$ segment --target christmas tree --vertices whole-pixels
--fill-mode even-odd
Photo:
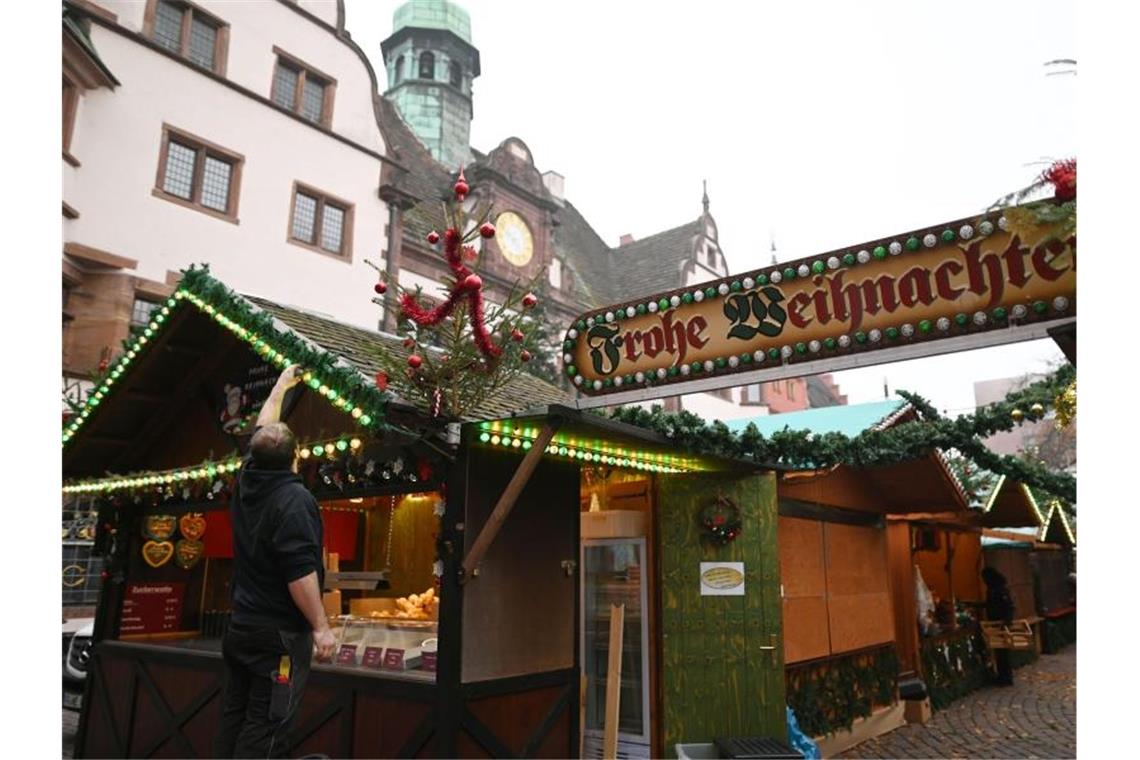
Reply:
[[[375,356],[381,368],[375,379],[382,391],[391,386],[401,396],[430,410],[433,416],[466,418],[485,401],[498,393],[533,359],[538,324],[532,311],[539,302],[530,284],[513,283],[501,305],[489,303],[485,297],[483,280],[476,270],[479,255],[472,243],[476,237],[493,238],[496,231],[490,220],[491,204],[481,204],[469,216],[462,205],[471,190],[461,170],[453,188],[455,199],[443,205],[444,232],[431,231],[426,238],[434,246],[441,244],[450,273],[445,279],[441,302],[426,305],[421,287],[410,290],[388,281],[386,273],[374,264],[381,277],[374,288],[379,297],[394,287],[399,310],[397,330],[410,354],[405,359],[384,351]],[[376,296],[372,301],[383,305],[383,300]]]

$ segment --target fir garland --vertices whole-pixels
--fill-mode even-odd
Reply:
[[[280,330],[269,313],[259,309],[210,275],[208,265],[192,266],[182,272],[183,276],[179,286],[189,291],[251,332],[256,332],[274,350],[287,356],[295,363],[319,376],[331,386],[335,384],[342,397],[370,413],[383,430],[384,426],[383,417],[390,395],[377,389],[364,375],[335,354],[327,352],[292,332]]]
[[[612,418],[658,432],[681,447],[703,454],[807,469],[824,468],[840,464],[858,468],[881,466],[922,458],[934,451],[956,449],[984,468],[1052,494],[1071,504],[1076,501],[1076,479],[1069,474],[1053,472],[1039,464],[993,453],[980,441],[1000,431],[1007,431],[1027,420],[1040,420],[1062,390],[1075,380],[1075,367],[1064,365],[1048,377],[1008,396],[1005,400],[952,420],[941,418],[928,401],[914,394],[898,392],[916,408],[921,420],[884,430],[867,430],[852,438],[840,433],[815,434],[807,430],[780,430],[765,438],[751,422],[742,432],[734,433],[720,420],[709,423],[691,412],[665,413],[662,408],[621,407],[610,412]],[[1018,420],[1012,410],[1027,409]]]
[[[890,705],[894,701],[897,682],[898,661],[894,646],[889,645],[869,652],[862,652],[802,665],[790,665],[786,670],[786,701],[795,713],[798,723],[806,735],[816,737],[850,729],[857,718],[870,716],[875,707]]]
[[[990,677],[989,657],[980,629],[974,627],[942,638],[924,639],[921,645],[921,654],[924,678],[933,709],[938,710],[943,709],[956,700],[984,686]]]

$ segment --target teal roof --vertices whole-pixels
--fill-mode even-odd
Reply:
[[[410,0],[396,9],[393,18],[393,34],[404,28],[438,29],[450,31],[469,44],[472,44],[469,14],[464,9],[446,0]]]
[[[766,437],[785,428],[792,430],[810,430],[814,435],[836,432],[852,437],[876,426],[902,409],[908,403],[900,399],[853,405],[841,405],[788,413],[774,414],[734,420],[725,422],[728,428],[735,432],[743,431],[749,423],[755,424],[760,433]]]

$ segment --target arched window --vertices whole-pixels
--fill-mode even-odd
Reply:
[[[433,52],[423,52],[419,59],[419,71],[418,75],[420,79],[434,79],[434,71],[435,65]]]
[[[449,80],[451,85],[457,87],[462,87],[462,69],[458,62],[452,61],[449,66]]]
[[[393,85],[398,84],[402,81],[404,74],[404,56],[400,55],[395,62],[394,70]]]

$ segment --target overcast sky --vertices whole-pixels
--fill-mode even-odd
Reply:
[[[465,0],[483,73],[475,82],[472,145],[487,152],[511,135],[528,143],[540,171],[555,170],[566,177],[565,193],[611,246],[626,232],[639,239],[698,217],[704,178],[728,263],[734,273],[767,264],[772,236],[783,261],[978,213],[999,196],[1029,184],[1048,159],[1076,155],[1075,76],[1046,76],[1046,60],[1075,57],[1075,1],[843,2],[746,3],[723,0],[683,3],[625,0],[561,2]],[[883,398],[883,385],[916,391],[951,413],[973,408],[973,381],[1040,371],[1064,358],[1051,340],[1035,342],[836,373],[851,403]],[[379,42],[391,33],[395,1],[346,0],[346,27],[382,71]]]

